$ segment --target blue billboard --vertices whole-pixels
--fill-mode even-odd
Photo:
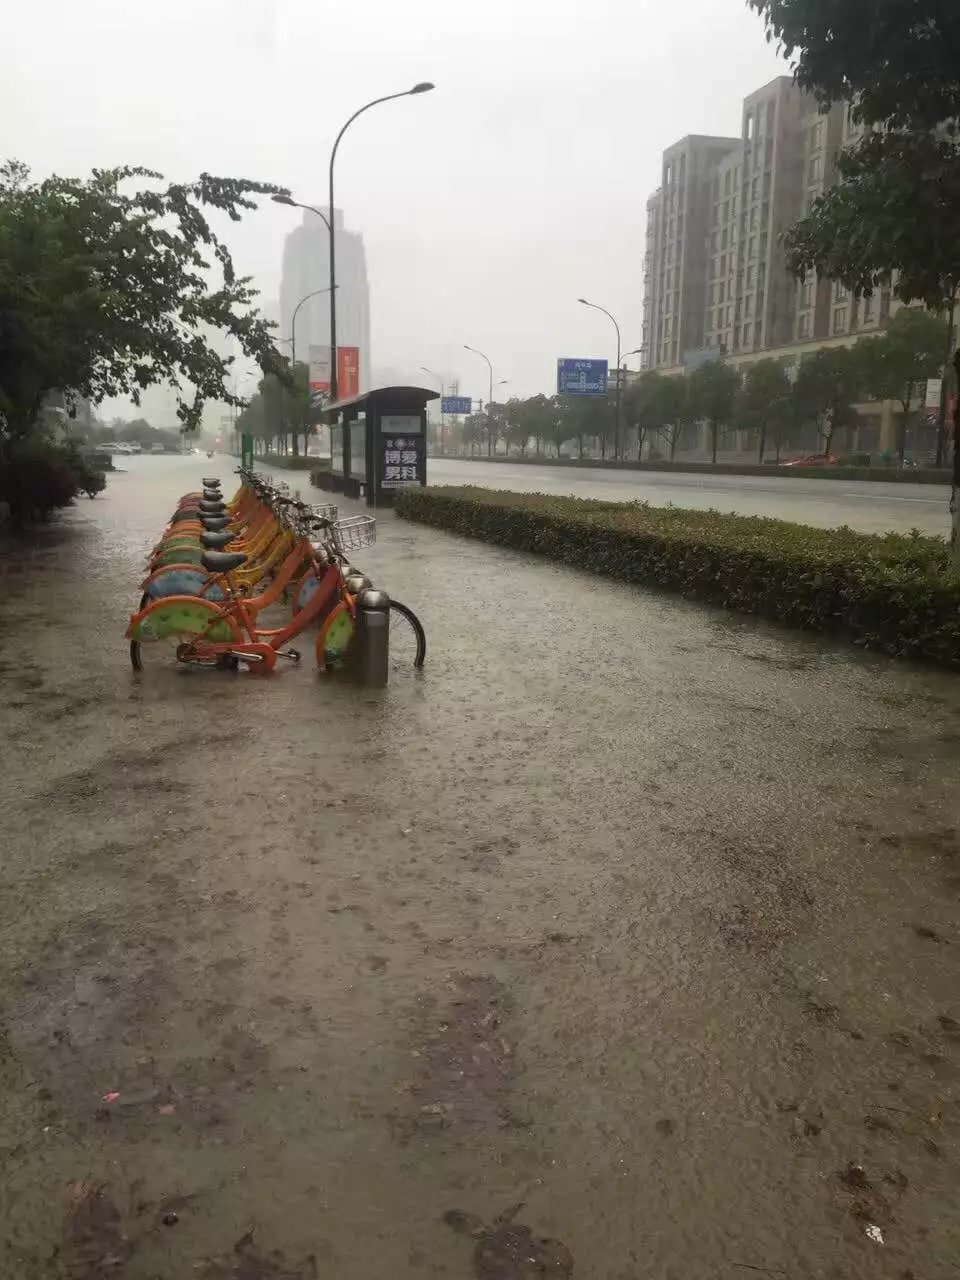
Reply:
[[[472,412],[472,399],[469,397],[455,396],[444,396],[441,400],[441,413],[468,415]]]
[[[557,375],[557,392],[561,395],[602,397],[608,394],[608,360],[559,358],[558,362]]]

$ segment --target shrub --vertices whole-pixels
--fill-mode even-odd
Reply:
[[[261,460],[263,465],[292,470],[310,471],[318,467],[320,460],[314,457],[299,455],[278,455],[266,454]]]
[[[960,576],[951,568],[947,543],[937,538],[908,535],[867,535],[846,528],[826,530],[764,518],[541,495],[464,488],[404,490],[396,498],[397,515],[450,531],[550,557],[563,563],[635,583],[660,587],[719,606],[812,630],[841,634],[864,648],[922,658],[952,667],[960,666]]]
[[[92,497],[105,487],[105,476],[82,457],[74,445],[55,442],[43,437],[32,437],[22,441],[5,442],[0,453],[0,499],[9,505],[11,519],[16,523],[46,519],[54,509],[67,506],[82,491]]]

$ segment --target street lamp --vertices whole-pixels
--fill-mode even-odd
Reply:
[[[613,324],[617,334],[617,354],[616,358],[617,378],[617,384],[615,390],[615,424],[614,457],[616,461],[619,457],[620,447],[621,419],[621,390],[620,379],[621,347],[622,343],[620,328],[614,316],[606,309],[581,297],[577,300],[581,304],[593,309],[599,310],[609,318]]]
[[[433,90],[435,86],[430,82],[419,82],[408,90],[383,96],[369,102],[353,113],[339,131],[332,148],[329,163],[329,194],[327,223],[329,238],[330,339],[331,363],[331,398],[334,402],[338,397],[337,341],[336,314],[336,286],[334,215],[334,163],[340,142],[347,129],[360,115],[377,105],[407,96],[414,96]]]
[[[443,403],[445,390],[443,376],[435,371],[425,366],[420,366],[420,370],[439,380],[441,397],[440,412],[440,453],[444,454],[444,445],[445,425]]]
[[[489,372],[487,411],[488,421],[490,417],[490,405],[493,399],[494,377],[492,364],[488,357],[480,350],[466,344],[464,344],[464,349],[478,355],[486,362]],[[492,447],[493,441],[492,430],[488,430],[488,456],[492,456],[493,449]]]
[[[299,300],[294,309],[291,321],[291,338],[289,339],[291,347],[291,367],[295,366],[296,362],[296,353],[295,330],[297,316],[302,306],[308,301],[313,298],[328,292],[328,288],[324,287],[310,292]]]

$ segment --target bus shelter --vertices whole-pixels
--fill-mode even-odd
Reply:
[[[371,506],[390,505],[397,492],[406,488],[425,486],[427,462],[426,405],[439,397],[433,389],[411,386],[392,386],[375,389],[361,395],[331,403],[324,408],[324,419],[330,427],[331,465],[328,484],[322,472],[323,486],[350,497],[363,499]]]

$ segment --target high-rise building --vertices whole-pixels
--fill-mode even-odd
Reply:
[[[305,211],[302,224],[285,237],[280,294],[280,340],[291,338],[293,317],[299,303],[310,294],[316,294],[298,308],[296,322],[296,358],[307,363],[310,345],[330,346],[330,295],[325,292],[329,282],[329,245],[327,227],[313,212]],[[355,346],[359,349],[359,381],[361,390],[368,389],[370,364],[370,333],[369,296],[363,240],[361,234],[344,229],[342,211],[334,210],[334,231],[336,238],[337,305],[337,341],[339,347]]]
[[[661,187],[648,203],[647,264],[652,293],[644,341],[651,365],[677,365],[687,352],[702,348],[704,340],[707,230],[711,206],[710,197],[717,167],[737,143],[737,139],[697,136],[683,138],[663,153]]]
[[[787,271],[782,235],[835,180],[837,154],[857,130],[844,103],[825,112],[788,77],[779,77],[744,99],[739,138],[686,137],[663,153],[661,186],[647,203],[644,322],[646,368],[687,368],[718,354],[741,364],[765,352],[825,343],[849,341],[883,323],[893,309],[888,291],[871,298],[851,299],[839,283],[810,276],[801,284]]]

